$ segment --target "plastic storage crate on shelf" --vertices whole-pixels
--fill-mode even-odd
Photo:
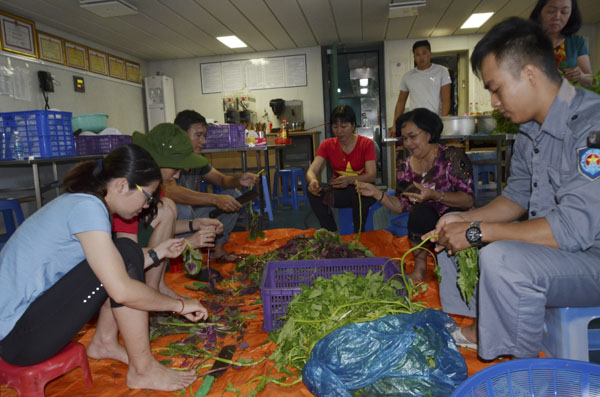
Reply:
[[[486,368],[476,373],[461,384],[453,393],[451,397],[498,397],[521,396],[533,397],[562,396],[575,397],[600,396],[600,365],[573,360],[545,358],[536,358],[534,359],[520,359],[503,362]]]
[[[275,261],[267,262],[264,268],[260,283],[260,287],[263,304],[264,319],[263,324],[263,330],[269,332],[282,326],[284,322],[281,318],[287,313],[287,306],[294,296],[301,292],[301,285],[312,285],[313,281],[319,277],[329,278],[333,275],[349,272],[359,276],[365,276],[369,271],[373,273],[384,271],[386,279],[401,271],[393,260],[388,262],[389,258],[353,258],[351,259],[334,259],[287,261]]]
[[[101,135],[97,136],[75,136],[75,147],[78,155],[83,155],[104,154],[108,153],[119,146],[132,143],[132,137],[129,135]]]
[[[45,110],[0,113],[0,160],[15,160],[19,157],[15,152],[14,144],[16,131],[22,146],[22,154],[23,158],[35,157],[42,158],[74,156],[75,152],[71,123],[71,113]]]
[[[246,146],[245,129],[245,125],[229,124],[225,124],[223,125],[209,125],[207,128],[206,143],[204,148],[209,149],[242,147]]]

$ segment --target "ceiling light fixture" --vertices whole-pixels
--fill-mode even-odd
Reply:
[[[406,0],[404,1],[392,1],[389,6],[389,11],[388,18],[396,18],[418,16],[418,7],[426,6],[426,0]]]
[[[494,13],[492,12],[488,12],[486,13],[475,13],[470,16],[464,23],[461,27],[460,29],[465,29],[478,28],[482,26]]]
[[[137,8],[123,0],[80,0],[79,3],[81,8],[83,8],[101,17],[116,17],[130,15],[134,15],[138,13]]]
[[[359,83],[361,87],[367,87],[368,85],[368,78],[361,78],[360,80],[359,78]]]
[[[361,94],[364,95],[368,93],[368,88],[361,88],[360,91]]]
[[[236,36],[232,35],[233,36],[225,36],[217,37],[217,39],[230,48],[243,48],[248,46]]]

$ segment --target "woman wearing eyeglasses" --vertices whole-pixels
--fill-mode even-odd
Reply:
[[[403,146],[410,152],[410,156],[403,160],[398,169],[396,195],[392,197],[369,183],[360,183],[358,189],[362,195],[375,198],[387,208],[398,213],[409,212],[408,234],[412,247],[421,242],[421,235],[433,229],[440,216],[451,210],[465,210],[471,208],[474,202],[472,166],[464,150],[439,144],[443,125],[442,121],[438,115],[424,108],[418,108],[400,116],[396,122],[396,131],[401,131]],[[408,276],[415,282],[423,281],[426,271],[426,251],[419,251],[414,253],[415,263],[414,271]]]
[[[126,382],[129,387],[170,391],[184,388],[197,379],[194,370],[176,371],[163,366],[154,359],[149,345],[148,311],[173,311],[195,322],[207,318],[207,311],[198,300],[175,298],[162,294],[144,283],[144,269],[163,259],[179,256],[186,245],[183,239],[168,239],[145,253],[135,242],[128,239],[113,240],[111,233],[111,213],[126,219],[134,218],[157,204],[149,198],[161,182],[161,170],[147,151],[137,145],[125,145],[114,150],[101,161],[82,162],[67,173],[63,181],[63,193],[29,217],[17,228],[0,253],[0,358],[14,365],[32,365],[48,359],[64,348],[86,323],[100,312],[94,337],[88,348],[88,356],[95,358],[110,358],[129,364]],[[119,343],[119,334],[124,342],[124,346]]]

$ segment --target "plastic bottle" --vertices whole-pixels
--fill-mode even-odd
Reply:
[[[475,115],[479,116],[480,114],[481,116],[481,113],[479,109],[479,105],[477,101],[475,104]]]
[[[13,146],[15,159],[23,159],[24,153],[23,143],[21,142],[18,131],[14,131],[14,148]]]
[[[469,104],[469,115],[472,115],[470,116],[474,115],[474,111],[473,104],[471,101]]]
[[[280,138],[287,138],[287,129],[288,127],[286,118],[285,117],[282,121],[281,125],[280,134]]]

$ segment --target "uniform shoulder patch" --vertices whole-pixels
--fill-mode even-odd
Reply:
[[[583,147],[578,149],[578,165],[579,173],[583,175],[590,180],[593,181],[600,177],[600,149],[598,148]]]

